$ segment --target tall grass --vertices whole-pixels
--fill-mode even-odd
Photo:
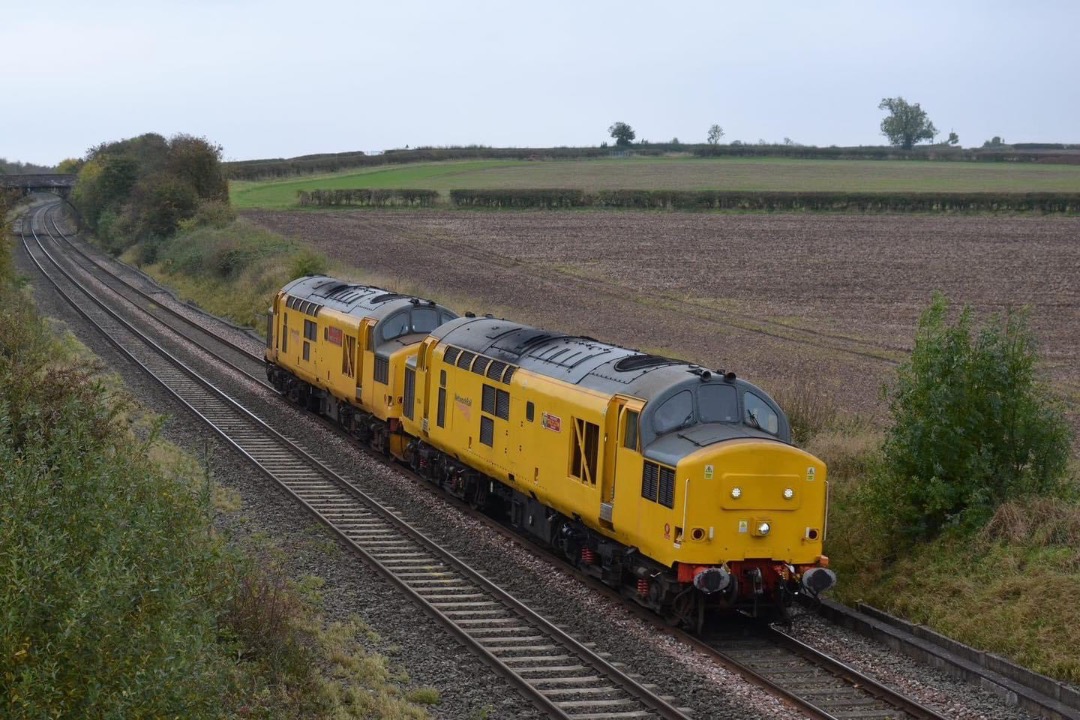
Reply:
[[[182,298],[193,301],[208,311],[260,331],[265,331],[265,314],[274,293],[294,277],[327,272],[328,262],[324,256],[306,247],[240,219],[229,223],[204,225],[183,230],[174,238],[154,247],[153,254],[148,256],[146,243],[135,246],[124,258],[142,265],[143,269],[172,287]]]

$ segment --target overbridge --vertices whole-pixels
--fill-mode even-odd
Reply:
[[[25,196],[34,192],[51,192],[66,198],[70,196],[71,191],[75,184],[76,175],[72,174],[13,174],[11,175],[0,175],[0,189],[20,189]]]

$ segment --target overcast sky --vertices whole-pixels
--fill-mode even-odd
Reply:
[[[957,132],[962,146],[977,146],[997,134],[1009,142],[1080,142],[1080,2],[1072,0],[855,1],[657,2],[384,0],[373,2],[334,0],[31,0],[3,3],[0,17],[0,158],[51,165],[67,157],[82,157],[91,145],[149,133],[200,135],[224,147],[224,159],[234,160],[426,145],[548,146],[601,144],[614,121],[628,122],[641,140],[703,142],[713,122],[725,128],[724,142],[791,141],[819,145],[881,145],[879,101],[896,95],[920,104],[941,133]]]

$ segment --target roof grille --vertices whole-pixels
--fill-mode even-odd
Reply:
[[[476,356],[475,352],[463,351],[457,361],[456,366],[463,369],[468,369]]]
[[[494,360],[487,369],[486,376],[490,379],[497,381],[499,381],[507,366],[505,362]]]
[[[492,361],[488,357],[479,356],[472,366],[472,372],[483,376],[489,365]]]

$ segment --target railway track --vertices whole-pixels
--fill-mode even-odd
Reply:
[[[125,356],[140,366],[225,440],[230,443],[336,533],[340,539],[522,692],[534,705],[553,718],[596,720],[603,718],[649,718],[684,719],[690,716],[492,583],[455,556],[443,550],[407,524],[392,507],[378,503],[307,452],[299,443],[279,432],[205,379],[211,369],[187,365],[131,322],[105,304],[58,259],[39,234],[51,205],[28,215],[21,239],[30,259],[60,294]]]
[[[60,205],[55,205],[41,215],[41,219],[48,237],[40,239],[55,243],[59,249],[67,248],[62,254],[55,252],[54,257],[69,267],[92,277],[142,313],[152,317],[165,327],[211,354],[217,359],[271,390],[272,386],[265,379],[265,362],[261,353],[256,353],[216,333],[159,299],[163,295],[172,296],[160,290],[148,292],[140,288],[111,269],[107,263],[100,262],[67,236],[59,227],[53,214]]]
[[[843,718],[851,720],[872,720],[886,718],[897,720],[947,720],[944,716],[869,677],[772,627],[739,623],[734,629],[710,634],[699,638],[687,637],[683,641],[695,646],[721,663],[787,700],[814,718]]]

